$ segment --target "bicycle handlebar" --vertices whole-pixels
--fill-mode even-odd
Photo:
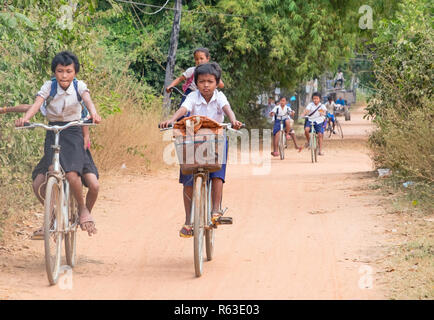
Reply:
[[[82,120],[70,122],[63,126],[57,126],[59,125],[51,126],[40,123],[29,123],[31,122],[24,123],[24,127],[16,127],[15,129],[19,130],[22,129],[32,129],[38,127],[40,127],[48,131],[61,131],[68,128],[72,126],[90,126],[95,125],[92,121],[91,119],[83,121]]]
[[[169,88],[173,91],[174,88],[176,92],[185,97],[186,96],[181,90],[176,87],[173,87]]]
[[[239,130],[233,129],[231,123],[220,123],[218,124],[225,128],[231,131],[232,131],[236,132],[241,133]],[[160,131],[164,131],[173,129],[173,124],[170,125],[166,128],[160,128],[160,124],[158,124],[158,129],[159,127]],[[242,127],[246,126],[244,125],[246,124],[242,124]]]

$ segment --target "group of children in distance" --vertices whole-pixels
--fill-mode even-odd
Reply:
[[[84,106],[95,124],[102,121],[91,99],[89,90],[84,82],[76,79],[80,66],[77,57],[69,51],[63,51],[56,55],[52,61],[51,69],[55,77],[45,83],[37,94],[33,104],[0,109],[0,113],[13,112],[25,112],[25,115],[14,122],[17,127],[24,126],[39,110],[48,120],[50,125],[64,125],[69,122],[81,119]],[[169,93],[173,87],[184,81],[183,89],[185,93],[179,108],[171,118],[161,123],[160,128],[166,128],[185,114],[206,116],[221,123],[226,115],[234,129],[241,129],[242,123],[236,117],[225,95],[216,89],[225,87],[221,78],[222,70],[218,64],[210,61],[209,49],[199,48],[193,53],[196,66],[189,68],[166,88]],[[92,209],[97,199],[99,187],[98,180],[98,171],[91,156],[89,130],[85,127],[80,128],[74,126],[60,132],[60,143],[61,147],[60,162],[78,205],[80,227],[91,235],[96,233],[95,222],[91,214]],[[33,189],[38,199],[43,203],[47,173],[52,170],[51,163],[53,155],[54,133],[47,130],[44,147],[44,155],[32,173]],[[192,237],[192,227],[190,223],[191,202],[193,190],[193,175],[184,175],[180,172],[179,182],[183,184],[183,195],[186,220],[179,233],[181,237]],[[284,121],[287,138],[292,137],[295,146],[300,152],[302,148],[297,145],[289,115],[293,115],[293,111],[286,105],[286,98],[282,97],[278,105],[271,111],[270,115],[280,117],[275,123],[273,132],[275,136],[280,129],[280,121]],[[223,184],[225,180],[226,164],[222,164],[222,170],[209,174],[213,184],[212,193],[212,214],[214,220],[223,215],[220,206]],[[321,154],[323,126],[325,108],[320,102],[320,94],[314,93],[312,103],[308,105],[302,116],[308,114],[320,135],[320,156]],[[33,239],[43,239],[43,229],[34,231]],[[89,189],[85,201],[83,200],[82,187],[83,183]],[[305,125],[305,134],[309,141],[310,123],[308,120]],[[273,156],[277,148],[275,139]]]
[[[295,147],[300,153],[303,148],[302,146],[298,146],[295,134],[292,126],[294,122],[291,118],[295,113],[287,103],[286,97],[280,97],[279,104],[274,107],[269,114],[270,117],[274,118],[273,135],[273,150],[272,155],[277,157],[280,154],[277,152],[280,135],[280,125],[282,121],[285,131],[286,139],[292,138]],[[319,138],[319,155],[324,155],[322,148],[323,137],[327,108],[320,102],[321,98],[321,93],[315,92],[312,96],[312,102],[309,104],[301,115],[301,117],[307,116],[304,126],[305,130],[305,134],[307,141],[304,147],[308,147],[310,138],[311,126],[313,122]],[[333,125],[334,123],[334,117],[333,119]]]

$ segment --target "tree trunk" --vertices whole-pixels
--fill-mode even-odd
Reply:
[[[176,53],[178,44],[179,35],[181,18],[181,10],[182,0],[175,0],[175,5],[174,18],[171,35],[168,55],[166,67],[165,81],[164,85],[163,111],[167,116],[170,112],[170,94],[165,91],[166,87],[172,82],[173,78],[176,57]]]

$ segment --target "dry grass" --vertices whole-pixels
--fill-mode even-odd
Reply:
[[[162,135],[158,129],[158,124],[161,119],[161,110],[155,105],[143,111],[137,108],[127,106],[121,112],[113,115],[103,121],[95,130],[93,142],[94,146],[94,159],[100,171],[109,173],[124,168],[129,172],[142,173],[153,171],[165,166],[162,160],[163,150],[168,143],[162,141]]]

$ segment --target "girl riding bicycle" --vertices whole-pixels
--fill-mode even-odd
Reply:
[[[224,121],[224,114],[228,117],[234,129],[239,129],[243,125],[236,118],[225,95],[217,90],[217,86],[220,80],[221,74],[221,69],[217,63],[208,63],[197,66],[194,72],[194,81],[197,86],[198,90],[188,95],[181,107],[170,119],[161,123],[159,128],[166,128],[188,112],[192,115],[197,115],[206,116],[220,123]],[[193,175],[185,175],[180,172],[179,182],[183,184],[184,205],[186,217],[185,222],[179,233],[181,237],[192,237],[192,225],[190,224],[191,202],[193,191]],[[220,201],[222,194],[223,183],[225,182],[226,163],[223,163],[221,170],[210,173],[210,179],[212,179],[212,212],[213,218],[217,218],[223,214],[220,208]]]
[[[81,116],[82,106],[79,101],[79,95],[84,102],[94,123],[99,123],[101,120],[91,99],[88,88],[84,82],[77,80],[77,92],[74,86],[73,81],[80,68],[78,58],[70,52],[64,51],[56,55],[52,60],[51,69],[54,74],[57,85],[57,93],[46,106],[46,116],[50,125],[64,125],[69,122],[79,120]],[[82,194],[82,184],[81,177],[86,174],[88,170],[94,171],[96,168],[87,155],[83,143],[84,139],[82,130],[78,127],[71,127],[60,132],[60,143],[61,147],[60,162],[78,205],[81,228],[91,235],[96,232],[95,224],[90,212],[96,200],[96,194],[84,201]],[[32,178],[38,183],[44,181],[44,175],[49,171],[53,155],[54,133],[47,130],[44,147],[44,156],[38,164],[32,174]],[[15,121],[17,127],[24,126],[39,110],[43,104],[50,96],[53,79],[44,83],[33,104],[22,118]]]

